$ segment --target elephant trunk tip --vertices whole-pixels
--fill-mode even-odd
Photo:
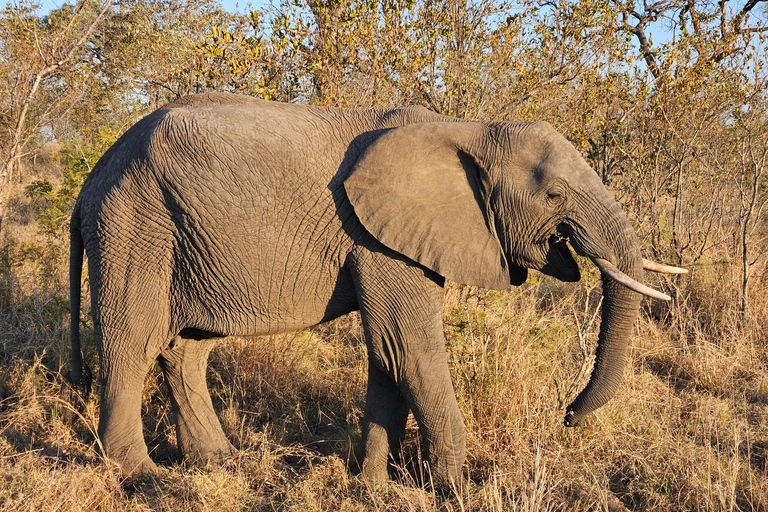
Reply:
[[[578,414],[570,407],[565,410],[565,416],[563,424],[567,427],[576,427],[580,426],[583,422],[587,414]]]

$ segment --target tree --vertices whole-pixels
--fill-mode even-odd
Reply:
[[[5,50],[5,65],[14,84],[4,101],[4,117],[10,120],[12,126],[7,140],[3,165],[0,169],[0,232],[5,214],[5,200],[6,184],[31,138],[35,136],[54,110],[69,107],[66,102],[48,101],[43,104],[36,103],[45,81],[54,86],[59,74],[76,59],[78,54],[96,27],[105,19],[113,0],[106,0],[100,5],[82,0],[75,7],[67,5],[44,18],[39,17],[36,5],[22,4],[9,4],[0,15],[3,21],[3,46]],[[61,100],[60,96],[53,100]]]
[[[674,29],[679,30],[682,44],[676,49],[683,49],[686,53],[695,52],[695,64],[701,66],[710,66],[720,62],[727,57],[746,50],[756,35],[763,34],[768,30],[759,19],[753,21],[750,16],[756,6],[768,0],[748,0],[734,11],[733,6],[738,3],[731,0],[718,0],[714,2],[703,0],[660,0],[651,3],[645,0],[641,9],[633,0],[624,3],[619,0],[613,0],[620,12],[622,28],[637,38],[640,52],[648,68],[656,79],[661,79],[674,63],[675,52],[654,48],[648,34],[651,25],[662,19],[666,20]],[[662,63],[657,62],[659,57],[663,59]]]

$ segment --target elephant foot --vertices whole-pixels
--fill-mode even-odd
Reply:
[[[141,492],[146,493],[154,490],[163,485],[169,474],[167,469],[155,465],[151,460],[140,464],[129,473],[125,469],[121,467],[121,486],[125,491],[132,492]]]
[[[220,465],[233,457],[237,453],[235,448],[227,439],[204,443],[197,441],[194,443],[182,443],[181,450],[184,458],[189,464],[197,466]]]
[[[465,487],[466,479],[460,472],[450,471],[431,471],[429,476],[432,489],[437,495],[445,498],[449,498],[455,495],[459,495]]]
[[[141,480],[160,476],[162,473],[160,469],[150,458],[147,453],[142,457],[133,457],[111,458],[116,462],[119,467],[120,471],[124,478],[134,480]]]
[[[366,459],[363,462],[361,474],[364,480],[368,483],[374,485],[378,485],[389,480],[388,468],[386,463],[382,464],[376,464]]]
[[[235,448],[226,437],[215,414],[203,415],[188,410],[187,414],[177,414],[177,442],[182,455],[186,462],[194,466],[219,465],[232,458],[236,452]]]
[[[393,463],[398,463],[400,456],[400,447],[403,435],[401,426],[404,422],[403,418],[407,418],[407,409],[403,409],[396,422],[390,419],[390,423],[395,423],[387,428],[378,423],[374,423],[369,420],[364,422],[364,438],[361,444],[361,450],[364,455],[361,470],[362,477],[369,483],[380,483],[390,481],[390,472]]]
[[[153,476],[160,474],[160,470],[150,456],[142,438],[132,443],[126,442],[121,439],[115,440],[116,436],[111,432],[100,432],[101,444],[105,458],[117,465],[122,476],[126,478]],[[100,421],[100,430],[106,422]]]

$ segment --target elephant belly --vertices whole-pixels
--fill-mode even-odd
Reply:
[[[242,248],[242,252],[216,258],[217,268],[211,268],[211,257],[204,259],[189,258],[190,252],[183,254],[188,260],[174,279],[179,298],[174,323],[177,331],[183,329],[194,329],[222,335],[260,335],[291,331],[321,323],[358,309],[357,301],[351,277],[343,267],[343,260],[320,258],[310,250],[258,250]]]

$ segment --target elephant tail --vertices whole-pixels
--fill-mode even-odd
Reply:
[[[70,295],[71,371],[66,377],[69,382],[78,387],[82,388],[86,395],[90,393],[92,384],[92,373],[88,364],[84,362],[81,351],[80,334],[81,281],[84,256],[84,246],[79,223],[79,216],[76,209],[71,222],[70,233]]]

